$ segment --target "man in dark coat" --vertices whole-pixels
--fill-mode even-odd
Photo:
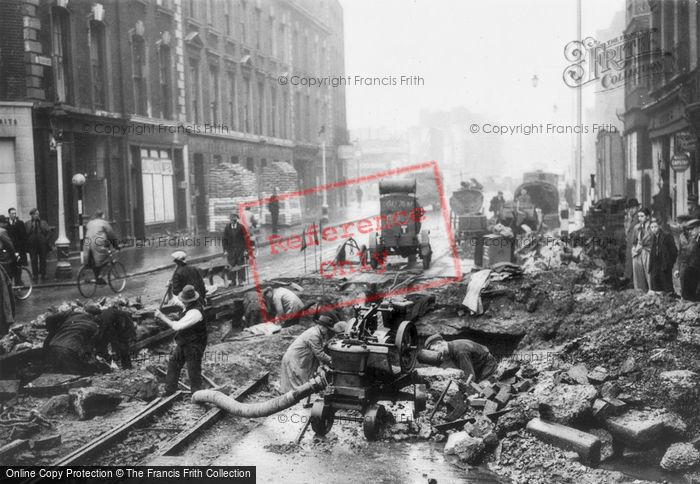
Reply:
[[[472,374],[475,382],[483,380],[495,373],[498,365],[497,361],[490,352],[488,348],[473,341],[466,339],[454,340],[447,343],[440,334],[435,334],[427,338],[424,345],[426,349],[436,351],[441,354],[444,362],[462,370],[466,379]]]
[[[225,226],[222,242],[224,253],[227,257],[228,264],[232,267],[240,267],[231,274],[232,281],[235,279],[237,285],[245,282],[245,268],[241,267],[245,265],[246,255],[246,246],[247,232],[245,228],[239,221],[238,214],[233,213],[230,218],[231,222]]]
[[[121,362],[122,368],[131,368],[129,345],[135,338],[136,334],[134,325],[128,313],[115,308],[109,308],[103,311],[96,309],[90,313],[71,311],[56,313],[45,318],[48,334],[43,344],[47,366],[52,371],[72,374],[87,375],[110,372],[111,368],[108,363],[111,359],[108,350],[109,344]],[[103,361],[97,360],[98,355]]]
[[[501,217],[501,212],[505,203],[505,200],[502,191],[498,191],[498,194],[491,199],[489,207],[489,211],[493,213],[494,218],[500,221]]]
[[[678,253],[673,236],[661,229],[657,219],[652,219],[650,226],[650,230],[652,234],[652,242],[649,262],[650,280],[650,289],[655,292],[674,293],[673,280],[673,269]]]
[[[11,207],[8,211],[9,217],[7,230],[11,238],[16,251],[19,256],[19,263],[17,267],[18,270],[27,265],[27,233],[25,223],[18,218],[16,209]]]
[[[32,274],[34,278],[34,282],[37,282],[40,276],[42,280],[46,280],[46,257],[51,248],[51,230],[47,222],[41,219],[38,209],[34,208],[30,212],[31,219],[26,222],[25,226],[27,234],[27,248],[30,255],[32,268]]]
[[[683,232],[681,236],[681,248],[679,260],[679,273],[681,288],[681,295],[684,300],[692,301],[696,302],[700,300],[698,296],[698,285],[700,282],[700,220],[694,219],[687,222],[683,227]]]
[[[200,302],[203,306],[206,302],[205,299],[206,291],[205,284],[199,269],[186,263],[186,253],[183,251],[176,251],[170,255],[176,265],[176,268],[171,279],[171,287],[173,296],[179,295],[185,286],[189,284],[193,286],[200,296]]]
[[[279,205],[278,192],[277,188],[274,188],[273,193],[268,206],[271,216],[272,230],[273,234],[277,234],[278,229],[279,213],[280,208]]]

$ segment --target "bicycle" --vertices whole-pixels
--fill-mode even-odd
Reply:
[[[33,278],[29,269],[25,266],[21,265],[19,257],[18,257],[15,263],[21,268],[14,276],[10,276],[4,266],[0,265],[0,270],[2,270],[3,276],[7,278],[7,280],[11,281],[13,294],[16,300],[26,300],[31,295],[33,288]]]
[[[108,259],[100,268],[100,274],[107,273],[107,283],[114,293],[118,293],[122,292],[126,286],[127,274],[125,266],[114,257],[114,251],[110,250],[108,253]],[[81,295],[86,298],[92,297],[95,293],[99,285],[104,285],[100,281],[101,277],[97,278],[95,274],[95,267],[89,262],[82,266],[78,274],[77,281],[78,288]]]

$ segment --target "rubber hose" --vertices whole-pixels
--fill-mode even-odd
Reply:
[[[328,385],[324,375],[320,375],[305,383],[299,387],[272,399],[262,402],[248,404],[239,402],[221,392],[214,390],[200,390],[195,392],[192,396],[193,403],[211,403],[235,416],[250,418],[263,417],[268,416],[288,408],[310,395],[323,389]]]

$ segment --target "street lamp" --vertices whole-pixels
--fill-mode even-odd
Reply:
[[[57,156],[58,209],[58,237],[55,243],[57,254],[57,262],[55,274],[55,279],[70,279],[72,276],[72,268],[69,261],[70,249],[70,242],[66,235],[65,222],[65,212],[63,178],[63,162],[62,151],[63,139],[62,118],[66,113],[58,104],[51,112],[50,123],[53,139],[52,146],[55,142],[55,148]]]
[[[86,175],[79,173],[72,176],[72,184],[77,188],[78,196],[78,225],[80,248],[80,257],[81,265],[85,264],[83,250],[84,236],[83,213],[84,215],[83,198],[83,187],[86,182]]]
[[[323,125],[318,133],[321,138],[322,162],[322,184],[325,188],[322,191],[323,200],[322,207],[321,222],[324,226],[328,223],[329,219],[328,213],[329,209],[328,205],[327,194],[328,191],[325,187],[327,183],[326,153],[325,125]]]

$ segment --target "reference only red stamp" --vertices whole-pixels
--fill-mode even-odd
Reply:
[[[255,242],[259,245],[256,259],[254,255],[254,244],[250,237],[246,238],[249,263],[259,302],[263,321],[277,323],[310,315],[399,296],[441,286],[462,279],[461,264],[455,244],[437,161],[430,161],[414,165],[392,169],[298,191],[276,194],[266,198],[241,203],[238,208],[241,221],[247,227],[246,210],[268,211],[271,203],[276,205],[319,208],[319,201],[329,198],[345,201],[345,207],[331,212],[328,219],[306,220],[292,227],[281,227],[276,234],[267,234],[264,239]],[[333,298],[332,290],[340,281],[369,286],[373,289],[360,297],[336,297],[337,301],[313,306],[307,309],[277,311],[263,295],[266,271],[281,269],[317,276],[325,292],[325,283],[329,288],[329,298]]]

